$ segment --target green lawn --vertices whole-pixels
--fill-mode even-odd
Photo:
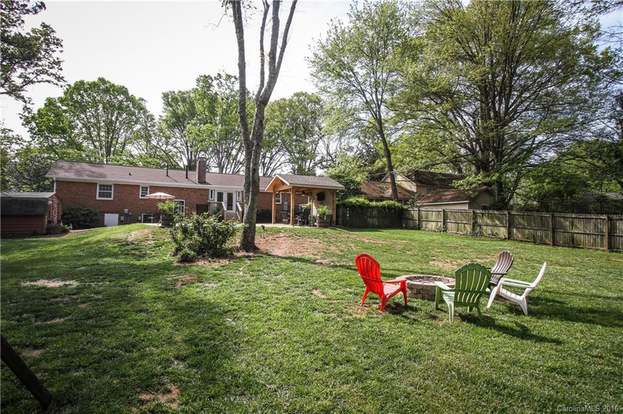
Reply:
[[[136,225],[81,232],[62,237],[2,241],[2,332],[63,404],[61,413],[190,412],[540,412],[589,406],[623,411],[623,255],[407,230],[271,229],[257,238],[281,243],[280,255],[241,256],[229,261],[179,266],[169,254],[171,247],[164,230]],[[498,250],[510,249],[516,258],[510,277],[532,281],[544,260],[550,264],[542,283],[532,294],[527,318],[514,306],[498,302],[480,318],[460,311],[454,323],[447,322],[446,310],[431,311],[431,302],[413,300],[406,309],[396,300],[384,315],[379,313],[375,296],[364,309],[357,305],[364,288],[353,266],[354,255],[365,251],[378,257],[387,278],[414,271],[452,274],[452,269],[472,260],[491,266]],[[38,407],[3,364],[1,389],[3,413],[31,413]],[[55,287],[22,285],[40,279],[74,281],[78,284]]]

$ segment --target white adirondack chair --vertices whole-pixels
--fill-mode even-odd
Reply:
[[[548,263],[544,262],[536,279],[530,283],[524,281],[506,278],[507,277],[501,278],[496,287],[492,289],[487,306],[489,309],[497,295],[498,295],[510,301],[519,305],[525,315],[528,315],[527,295],[533,290],[534,290],[541,280],[545,272],[547,264]],[[503,288],[508,287],[523,288],[524,292],[520,295]]]

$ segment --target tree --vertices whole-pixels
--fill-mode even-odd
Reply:
[[[262,144],[262,148],[259,165],[259,173],[263,176],[272,176],[281,170],[287,163],[287,158],[283,149],[282,144],[277,134],[273,134],[271,130],[267,128]]]
[[[336,157],[336,161],[327,169],[327,175],[345,186],[345,190],[339,194],[342,199],[361,194],[361,184],[369,178],[369,167],[359,156],[352,154],[342,153]]]
[[[377,140],[381,143],[391,184],[392,197],[397,200],[398,194],[390,147],[392,134],[388,127],[387,121],[391,114],[387,104],[397,91],[396,87],[397,73],[393,60],[397,50],[406,39],[409,33],[405,8],[395,0],[384,0],[377,3],[365,2],[361,7],[356,4],[352,4],[349,16],[349,23],[333,22],[325,39],[317,44],[310,61],[312,69],[312,75],[321,91],[339,105],[348,108],[353,117],[352,121],[360,126],[360,129],[368,128],[374,130]]]
[[[50,179],[45,177],[45,175],[53,163],[53,158],[39,148],[28,144],[24,146],[24,139],[9,129],[4,127],[0,127],[0,190],[27,191],[50,191],[53,187]]]
[[[616,142],[599,139],[585,141],[577,142],[556,156],[532,169],[527,175],[518,190],[518,203],[520,207],[536,209],[542,211],[555,211],[585,213],[618,213],[623,207],[623,202],[614,200],[608,197],[608,193],[623,193],[623,141]]]
[[[190,170],[194,169],[198,158],[202,150],[206,145],[204,137],[193,131],[193,125],[198,115],[197,103],[195,97],[195,93],[192,89],[183,91],[170,91],[162,93],[163,109],[163,114],[160,118],[159,122],[158,129],[163,138],[163,145],[171,149],[174,154],[171,160],[175,165],[182,165]]]
[[[447,143],[447,160],[460,160],[472,174],[471,181],[489,183],[495,188],[496,207],[506,209],[526,172],[544,157],[588,133],[596,111],[613,81],[620,78],[620,71],[616,69],[619,60],[608,47],[599,53],[596,44],[599,34],[596,21],[583,19],[567,10],[562,2],[542,1],[491,2],[475,0],[466,5],[459,1],[428,3],[431,17],[424,27],[425,35],[413,38],[401,51],[404,86],[396,103],[402,116],[417,129],[428,131]]]
[[[26,94],[27,88],[35,84],[46,83],[60,85],[64,83],[64,79],[61,73],[61,66],[62,62],[59,56],[62,51],[62,41],[57,37],[53,28],[45,23],[33,28],[27,33],[24,29],[24,16],[35,15],[45,9],[45,4],[41,2],[32,2],[21,0],[0,0],[0,56],[2,56],[0,66],[0,94],[9,96],[28,105],[30,101]]]
[[[209,167],[219,173],[238,174],[242,168],[242,145],[240,139],[240,129],[238,119],[238,108],[237,93],[238,83],[235,76],[220,73],[215,76],[206,75],[200,76],[197,80],[197,87],[194,92],[197,109],[197,118],[193,123],[193,134],[197,134],[197,141],[203,144],[202,151],[207,155]]]
[[[271,103],[267,108],[266,136],[279,141],[287,157],[287,161],[293,174],[310,175],[315,175],[316,169],[323,161],[320,156],[321,144],[324,137],[322,129],[323,103],[318,95],[302,92],[297,92],[290,97],[277,100]]]
[[[246,251],[255,250],[257,200],[259,193],[259,164],[261,155],[265,121],[265,111],[277,81],[286,48],[288,36],[297,0],[292,0],[288,16],[281,37],[281,44],[279,44],[280,20],[279,10],[281,5],[281,0],[273,0],[272,5],[272,18],[267,67],[266,62],[264,39],[267,19],[271,7],[267,0],[263,0],[263,11],[260,32],[260,67],[259,86],[255,95],[255,110],[251,129],[247,109],[246,61],[243,8],[243,2],[239,0],[228,0],[226,4],[231,5],[238,50],[238,70],[239,88],[238,109],[242,143],[244,150],[244,170],[245,174],[244,191],[244,226],[239,247]]]
[[[148,130],[152,117],[145,107],[143,100],[130,94],[124,86],[113,84],[102,77],[94,81],[78,81],[66,88],[62,96],[58,98],[48,98],[42,108],[26,118],[34,143],[39,146],[47,153],[54,154],[56,158],[82,159],[90,161],[108,163],[132,152],[134,143],[152,132]]]

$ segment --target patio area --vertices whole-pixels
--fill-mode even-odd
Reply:
[[[328,177],[318,176],[307,176],[287,174],[279,174],[274,177],[264,190],[272,193],[272,224],[280,223],[294,225],[316,225],[320,227],[336,224],[336,194],[338,190],[344,190],[343,186],[336,181]]]

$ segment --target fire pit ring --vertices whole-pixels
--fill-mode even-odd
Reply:
[[[435,294],[435,282],[441,282],[452,288],[455,284],[455,279],[439,275],[419,274],[411,274],[410,275],[406,275],[396,278],[395,280],[407,280],[407,287],[411,296],[417,299],[434,300]]]

